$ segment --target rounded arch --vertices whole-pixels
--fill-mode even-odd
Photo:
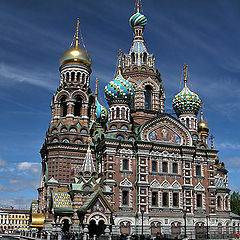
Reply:
[[[67,128],[64,126],[63,126],[60,131],[61,133],[65,133],[68,132]]]
[[[66,98],[66,99],[70,97],[70,96],[69,92],[65,90],[61,90],[60,92],[56,94],[54,98],[54,102],[59,102],[62,97],[65,96]]]
[[[51,142],[54,143],[55,143],[59,142],[59,138],[55,137],[53,138],[52,138]]]
[[[58,129],[57,128],[53,128],[51,131],[51,135],[52,134],[58,133]]]
[[[71,98],[74,99],[75,99],[78,94],[82,99],[83,102],[88,102],[89,99],[88,98],[87,94],[81,90],[77,90],[75,91],[71,94]]]
[[[103,213],[99,212],[93,212],[92,215],[91,213],[87,219],[87,224],[89,224],[91,220],[95,220],[96,224],[98,224],[102,219],[106,225],[107,223],[108,225],[108,221],[107,218]]]
[[[72,224],[71,219],[70,217],[65,216],[60,219],[60,223],[63,223],[64,220],[68,220],[70,224]]]
[[[177,221],[173,221],[171,224],[171,234],[176,235],[182,234],[181,233],[181,222]]]
[[[153,92],[159,92],[160,90],[159,86],[158,85],[154,80],[149,77],[149,78],[143,80],[140,85],[141,89],[145,89],[148,85],[152,87]]]

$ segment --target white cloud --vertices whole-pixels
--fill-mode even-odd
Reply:
[[[218,148],[231,149],[236,150],[240,150],[240,143],[235,143],[227,142],[223,142],[218,144],[217,145]]]
[[[34,175],[40,173],[41,167],[42,166],[38,163],[30,162],[21,162],[17,164],[17,169],[18,171],[22,171],[30,173]]]
[[[31,200],[30,198],[26,198],[22,196],[18,196],[18,197],[9,198],[5,199],[0,199],[0,207],[5,208],[9,208],[11,207],[19,209],[29,209],[30,207]]]
[[[236,157],[227,158],[225,161],[229,167],[234,167],[235,169],[236,170],[235,166],[236,167],[240,168],[240,156],[236,156]]]
[[[7,162],[0,157],[0,167],[5,167],[7,163]]]

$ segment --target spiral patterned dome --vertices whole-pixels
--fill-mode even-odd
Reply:
[[[96,108],[97,106],[96,113],[96,118],[97,122],[104,123],[106,123],[108,119],[108,112],[106,108],[102,105],[100,104],[98,100],[96,100]]]
[[[147,23],[147,19],[143,14],[139,13],[136,13],[130,17],[129,22],[131,26],[132,27],[141,26],[145,27]]]
[[[186,84],[185,85],[182,91],[175,96],[172,103],[174,109],[178,117],[179,115],[186,113],[193,113],[196,115],[197,115],[200,108],[201,102],[201,101],[198,95],[190,91]]]
[[[118,73],[117,77],[113,80],[108,83],[104,90],[107,101],[110,102],[114,100],[121,99],[125,100],[130,101],[132,97],[134,94],[134,90],[131,84],[126,80],[125,80],[121,74],[122,73]]]

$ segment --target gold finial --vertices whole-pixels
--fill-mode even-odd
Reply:
[[[140,11],[140,5],[139,0],[137,0],[137,13],[141,12]]]
[[[121,61],[122,51],[123,50],[119,49],[118,62],[118,74],[121,74]]]
[[[95,97],[97,100],[98,92],[97,90],[98,86],[98,78],[96,78],[95,92]]]
[[[183,70],[184,76],[184,87],[187,87],[187,78],[188,66],[185,62],[184,64]]]
[[[75,36],[75,46],[78,46],[79,44],[79,18],[77,18],[77,24]]]
[[[203,120],[203,102],[201,100],[201,111],[200,112],[201,120]]]
[[[92,142],[92,138],[90,137],[88,137],[88,149],[90,149],[90,146]]]

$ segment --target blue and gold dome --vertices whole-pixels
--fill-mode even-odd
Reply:
[[[138,12],[136,13],[130,17],[129,22],[132,28],[137,26],[141,26],[145,27],[147,23],[147,18],[142,14]]]
[[[178,117],[179,115],[186,113],[193,113],[196,115],[197,115],[201,105],[201,101],[198,95],[197,94],[192,92],[187,86],[187,77],[186,70],[187,66],[185,64],[184,66],[184,87],[181,92],[176,95],[173,100],[172,105]]]
[[[128,81],[124,79],[120,72],[119,72],[115,79],[109,82],[105,88],[105,95],[108,102],[121,99],[124,100],[130,101],[134,94],[134,90],[132,86]]]
[[[96,100],[96,121],[102,123],[106,123],[108,120],[108,112],[106,108],[102,105],[100,104],[98,100]]]

